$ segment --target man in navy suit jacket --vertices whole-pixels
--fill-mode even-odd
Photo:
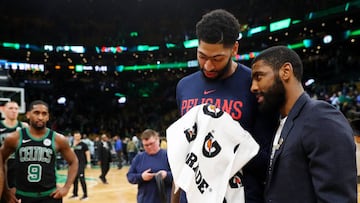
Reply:
[[[292,50],[284,46],[276,46],[267,49],[260,53],[252,62],[252,82],[251,91],[256,94],[261,110],[266,111],[276,110],[280,112],[281,118],[279,128],[274,138],[265,191],[265,202],[280,203],[313,203],[317,202],[346,203],[357,203],[357,187],[355,147],[352,130],[347,120],[342,113],[326,102],[311,99],[305,92],[301,83],[303,70],[303,66],[300,57]]]

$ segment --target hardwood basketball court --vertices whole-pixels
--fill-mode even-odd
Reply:
[[[116,168],[111,168],[107,176],[108,184],[103,184],[98,177],[99,177],[100,173],[100,168],[86,169],[86,178],[88,189],[88,194],[89,198],[85,201],[81,201],[78,199],[69,199],[70,196],[72,196],[72,188],[67,196],[63,200],[64,203],[86,202],[93,203],[136,203],[137,185],[133,185],[129,183],[126,178],[126,174],[129,168],[127,165],[120,170]],[[83,195],[81,186],[79,182],[79,198]],[[58,173],[65,176],[67,171],[65,170],[59,170]],[[360,188],[358,184],[358,193],[360,192]],[[358,202],[360,202],[360,198],[358,196]]]
[[[95,203],[136,203],[137,185],[133,185],[129,183],[126,178],[126,174],[128,170],[128,165],[120,170],[112,167],[109,172],[107,176],[106,175],[109,184],[103,184],[98,177],[99,177],[100,173],[100,168],[86,169],[85,173],[88,191],[88,199],[84,201],[80,201],[79,198],[75,199],[69,199],[72,195],[72,187],[67,196],[63,200],[64,203],[84,202]],[[79,182],[79,187],[78,196],[82,198],[83,192]],[[67,170],[59,170],[58,173],[62,175],[66,175]]]

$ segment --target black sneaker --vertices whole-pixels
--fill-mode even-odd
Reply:
[[[83,200],[87,200],[89,198],[86,196],[84,196],[80,198],[81,202]]]
[[[71,195],[73,196],[69,197],[69,199],[73,199],[78,198],[78,195]]]

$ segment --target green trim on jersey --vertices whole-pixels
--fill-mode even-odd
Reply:
[[[57,132],[53,131],[52,140],[52,148],[55,154],[57,154],[56,147],[55,139],[57,134]]]
[[[44,197],[48,196],[57,189],[55,188],[49,190],[48,191],[40,192],[28,192],[22,191],[18,189],[16,190],[16,194],[21,195],[27,197]]]
[[[18,127],[23,128],[22,122],[18,121],[17,122],[15,126],[11,127],[9,127],[9,126],[5,124],[4,120],[2,120],[0,121],[3,126],[9,130],[15,131]]]
[[[22,132],[24,131],[20,130],[19,131],[19,140],[15,151],[17,152],[21,146],[23,139],[23,133]]]
[[[46,128],[47,132],[42,136],[44,137],[38,138],[35,137],[30,133],[29,128],[25,128],[26,131],[30,138],[35,141],[43,141],[46,137],[47,139],[48,134],[49,136],[50,130],[51,129]]]

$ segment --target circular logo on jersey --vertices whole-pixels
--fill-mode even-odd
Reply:
[[[222,111],[214,105],[210,104],[205,104],[207,105],[204,105],[203,109],[203,113],[206,115],[208,115],[214,118],[218,118],[222,116],[224,112]]]
[[[46,146],[50,146],[51,144],[51,140],[47,138],[43,141],[43,144]]]

